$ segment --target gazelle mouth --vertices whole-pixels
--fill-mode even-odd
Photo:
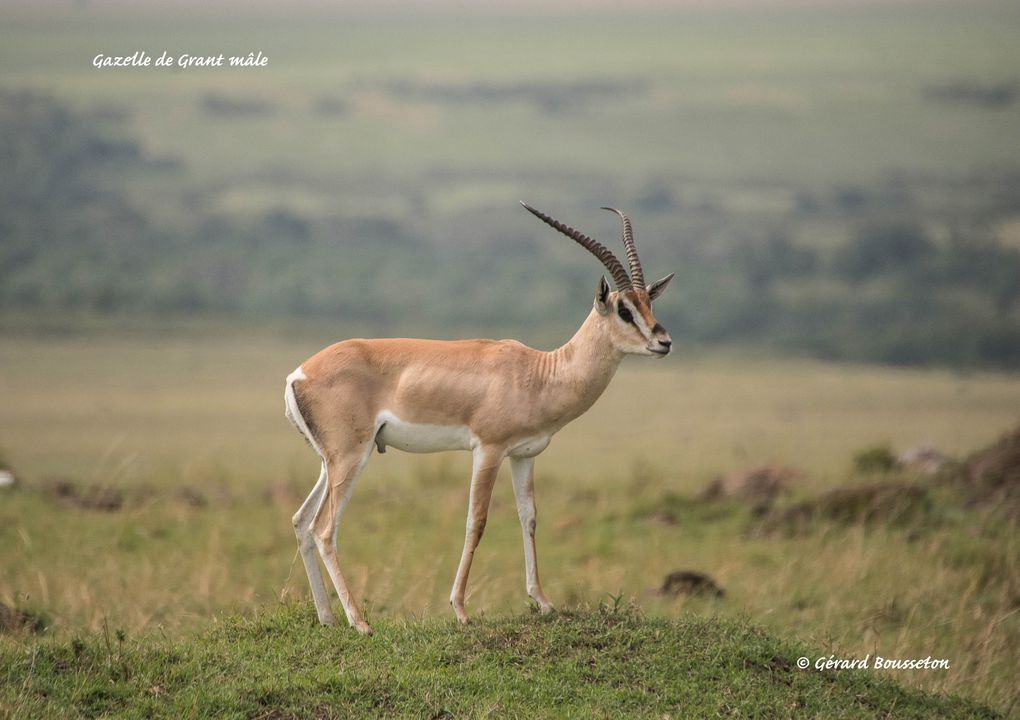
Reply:
[[[668,348],[657,349],[653,348],[648,348],[648,350],[654,354],[662,356],[668,355],[670,353],[670,349]]]

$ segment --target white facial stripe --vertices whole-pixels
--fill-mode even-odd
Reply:
[[[650,339],[651,335],[650,331],[642,315],[637,310],[635,306],[628,300],[621,297],[620,300],[629,311],[634,319],[634,323],[645,339]]]

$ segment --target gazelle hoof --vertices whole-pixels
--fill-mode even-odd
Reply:
[[[363,620],[352,623],[352,627],[359,633],[363,635],[371,635],[374,633],[368,623]]]

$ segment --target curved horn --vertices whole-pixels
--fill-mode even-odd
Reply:
[[[622,264],[610,250],[592,238],[556,220],[521,201],[523,207],[538,218],[555,229],[571,238],[588,250],[599,259],[612,275],[619,291],[632,288],[632,283]]]
[[[622,224],[622,238],[626,251],[630,268],[630,273],[633,285],[641,289],[646,288],[642,267],[639,260],[633,238],[633,233],[631,223],[629,219],[624,213],[617,209],[612,207],[602,207],[601,209],[610,211],[615,213],[621,218]]]

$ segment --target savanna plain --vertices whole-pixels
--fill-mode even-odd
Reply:
[[[726,355],[700,355],[661,362],[630,360],[593,410],[560,433],[537,465],[540,567],[549,596],[565,611],[622,603],[651,618],[695,616],[744,620],[843,657],[946,657],[950,671],[898,671],[897,679],[909,685],[976,698],[1006,709],[1014,700],[1019,628],[1015,611],[1018,575],[1015,525],[992,510],[964,507],[936,482],[853,462],[881,445],[904,449],[925,442],[958,459],[994,441],[1017,421],[1020,381],[1005,374],[890,369]],[[282,377],[316,347],[308,338],[219,336],[4,340],[0,345],[3,367],[0,427],[9,461],[23,481],[3,495],[1,602],[24,613],[25,626],[2,639],[6,653],[27,652],[42,634],[59,639],[116,633],[130,642],[199,632],[230,614],[295,604],[302,626],[315,623],[289,519],[318,474],[315,456],[282,416]],[[372,458],[340,526],[341,558],[371,621],[453,620],[446,600],[463,538],[469,468],[466,454],[408,455],[393,451]],[[824,516],[791,532],[755,532],[755,512],[740,501],[708,500],[701,493],[717,477],[763,464],[797,469],[781,508],[831,489],[915,480],[929,491],[924,507],[898,516]],[[469,590],[469,611],[478,619],[528,615],[519,528],[508,477],[501,477]],[[677,569],[707,573],[726,593],[689,596],[661,593],[664,577]]]
[[[789,716],[996,717],[1020,712],[1020,547],[1016,469],[1020,464],[1020,101],[1015,4],[995,1],[682,5],[637,11],[421,8],[413,12],[219,5],[179,14],[156,4],[78,4],[61,14],[16,2],[0,11],[0,464],[18,482],[0,489],[0,717],[572,717]],[[463,539],[470,467],[468,454],[373,455],[340,525],[340,561],[377,634],[317,627],[290,520],[318,475],[318,460],[283,416],[283,378],[324,344],[352,336],[514,337],[545,350],[567,340],[586,315],[600,270],[592,258],[525,215],[521,198],[613,244],[616,219],[596,208],[609,202],[630,211],[648,274],[678,273],[655,310],[677,344],[666,360],[628,359],[596,407],[558,434],[536,464],[539,572],[558,614],[539,617],[525,595],[520,530],[507,473],[501,474],[467,592],[472,625],[457,627],[447,601]],[[104,71],[91,66],[94,55],[265,52],[270,64],[259,70]],[[946,670],[799,671],[796,658],[947,658]],[[938,470],[898,460],[900,453],[927,445],[942,454]]]

